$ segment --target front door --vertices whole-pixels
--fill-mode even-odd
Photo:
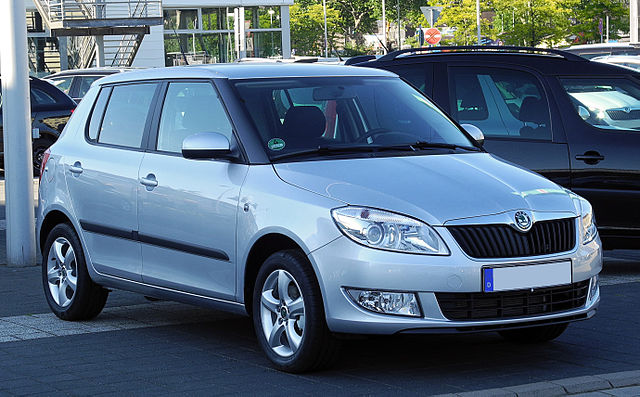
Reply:
[[[640,237],[640,175],[640,84],[627,78],[594,76],[589,78],[561,78],[560,83],[562,94],[558,98],[567,130],[572,168],[571,189],[588,199],[593,205],[598,228],[603,237],[622,237],[633,236]]]
[[[248,169],[248,165],[219,160],[186,160],[181,154],[182,141],[189,135],[202,132],[219,132],[234,141],[233,128],[215,88],[210,81],[174,81],[166,84],[166,94],[157,128],[157,137],[151,140],[152,150],[145,154],[139,173],[138,195],[139,199],[139,238],[142,244],[143,270],[143,279],[145,283],[207,296],[234,300],[236,281],[236,216],[240,189]]]

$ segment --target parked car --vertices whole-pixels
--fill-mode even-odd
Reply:
[[[332,65],[294,64],[239,64],[179,67],[122,73],[105,78],[92,86],[59,140],[45,156],[37,215],[38,235],[43,255],[42,274],[46,299],[55,315],[66,320],[87,320],[101,312],[111,288],[131,290],[153,297],[213,306],[251,315],[260,346],[278,369],[297,372],[329,365],[338,348],[337,334],[384,334],[465,331],[497,331],[510,340],[535,343],[556,338],[570,322],[593,317],[599,301],[597,277],[602,265],[600,243],[589,202],[539,175],[492,156],[417,90],[387,71]],[[478,130],[467,127],[479,139]]]
[[[640,56],[636,55],[608,55],[604,56],[599,56],[590,59],[593,61],[611,64],[623,67],[630,68],[637,72],[640,71]]]
[[[563,50],[583,57],[589,59],[600,56],[617,55],[627,55],[636,56],[640,55],[640,45],[628,43],[598,43],[592,44],[574,45],[569,47],[563,48]]]
[[[98,68],[76,69],[62,71],[48,76],[47,75],[46,79],[70,96],[78,103],[80,102],[89,89],[92,83],[100,78],[122,72],[131,70],[133,68],[109,67],[100,67]]]
[[[76,107],[76,103],[67,95],[47,82],[30,76],[30,88],[31,108],[33,149],[33,165],[34,175],[39,175],[43,155],[45,151],[59,136],[70,117]],[[0,92],[0,167],[4,168],[3,124],[2,113],[2,95]]]
[[[491,153],[535,171],[588,199],[594,205],[599,230],[606,248],[640,248],[640,213],[637,206],[640,196],[640,76],[631,70],[587,60],[564,51],[513,47],[435,47],[431,49],[402,50],[358,65],[393,71],[417,87],[460,123],[474,124],[485,134],[484,147]]]

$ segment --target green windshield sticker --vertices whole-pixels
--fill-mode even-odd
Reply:
[[[279,151],[285,148],[285,141],[279,138],[274,138],[268,141],[268,148],[275,151]]]

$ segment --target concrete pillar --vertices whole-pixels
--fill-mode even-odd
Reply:
[[[630,0],[630,43],[638,43],[638,0]]]
[[[60,55],[60,69],[61,71],[69,69],[68,68],[68,49],[67,51],[68,38],[65,36],[61,36],[63,37],[58,37],[58,47]]]
[[[96,36],[95,40],[96,42],[96,66],[99,67],[104,67],[105,65],[105,61],[104,40],[104,36]]]
[[[246,43],[245,20],[245,16],[244,7],[238,7],[238,21],[237,19],[238,24],[239,46],[239,51],[238,58],[242,59],[246,57]]]
[[[289,6],[281,6],[280,9],[281,23],[282,35],[281,33],[282,47],[282,56],[285,60],[291,58],[290,18]]]
[[[29,73],[27,54],[27,37],[25,0],[13,0],[11,1],[0,1],[0,45],[2,77],[4,148],[6,211],[6,225],[7,265],[12,266],[30,266],[36,264],[36,251],[33,191],[33,171],[32,160]]]

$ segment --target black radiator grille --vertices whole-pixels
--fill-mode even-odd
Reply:
[[[640,119],[640,110],[631,110],[627,112],[623,110],[608,110],[607,113],[611,119],[616,120],[636,120]]]
[[[438,302],[443,315],[450,320],[482,320],[501,319],[549,314],[565,311],[582,307],[586,302],[589,284],[589,279],[575,284],[543,288],[501,292],[479,293],[435,293]]]
[[[466,255],[476,258],[502,258],[536,256],[563,252],[571,250],[575,245],[575,218],[570,218],[536,222],[528,232],[520,232],[508,225],[502,224],[457,226],[447,227]]]

